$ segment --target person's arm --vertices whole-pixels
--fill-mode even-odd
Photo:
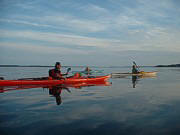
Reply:
[[[56,78],[59,79],[65,79],[63,76],[63,74],[56,74]]]
[[[49,77],[52,77],[52,70],[49,70]]]

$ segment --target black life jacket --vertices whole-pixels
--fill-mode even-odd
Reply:
[[[52,77],[54,79],[58,79],[60,74],[60,76],[62,76],[61,73],[61,71],[56,69],[53,69],[49,70],[49,77]]]

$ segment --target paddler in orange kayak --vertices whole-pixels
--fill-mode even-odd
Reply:
[[[61,70],[61,66],[60,62],[56,62],[55,67],[54,69],[49,70],[49,77],[51,77],[53,79],[66,79],[62,76],[67,75],[67,72],[66,74],[62,74],[60,68]]]
[[[92,70],[88,67],[86,67],[85,71],[84,69],[85,73],[87,73],[89,75]]]

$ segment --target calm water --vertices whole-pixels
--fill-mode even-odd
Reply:
[[[180,135],[180,68],[143,68],[144,71],[151,71],[155,70],[158,71],[157,78],[143,78],[137,80],[135,88],[133,88],[132,79],[131,77],[110,79],[109,81],[112,82],[112,86],[102,86],[82,87],[81,89],[69,88],[70,92],[67,90],[63,90],[61,94],[61,104],[57,106],[56,97],[49,93],[49,89],[38,88],[7,91],[9,92],[0,93],[0,129],[1,135],[70,135]],[[0,68],[0,76],[2,76],[6,79],[13,79],[25,77],[34,77],[47,76],[48,68],[22,68]],[[130,70],[127,68],[105,68],[104,73],[119,72],[126,72]],[[71,70],[81,70],[83,69],[74,68]]]

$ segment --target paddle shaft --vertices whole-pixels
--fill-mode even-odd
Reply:
[[[140,73],[139,65],[138,67],[135,61],[133,61],[133,63],[137,68]]]

